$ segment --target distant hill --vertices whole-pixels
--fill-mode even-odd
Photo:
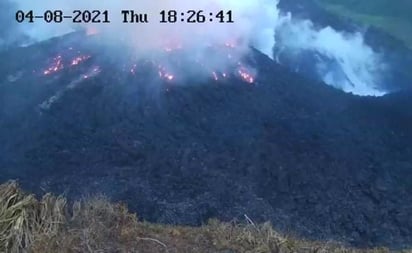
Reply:
[[[412,7],[412,1],[406,0],[399,0],[395,1],[385,0],[349,0],[345,1],[337,0],[315,0],[318,4],[329,11],[339,15],[344,16],[367,25],[371,25],[381,29],[402,41],[410,48],[412,48],[412,17],[411,13]]]

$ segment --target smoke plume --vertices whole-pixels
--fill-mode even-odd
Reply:
[[[100,32],[110,34],[112,38],[127,40],[134,44],[137,49],[146,50],[157,49],[167,43],[179,43],[191,48],[202,47],[206,45],[236,41],[244,46],[251,43],[270,56],[274,43],[273,28],[278,19],[277,7],[277,1],[269,0],[246,1],[228,0],[204,0],[194,1],[178,0],[174,1],[154,0],[139,1],[123,0],[95,1],[85,1],[75,0],[55,1],[41,0],[33,2],[22,0],[14,0],[21,10],[33,10],[37,15],[41,15],[47,10],[61,10],[69,14],[74,10],[109,10],[111,24],[100,24],[86,25]],[[39,20],[34,24],[23,24],[24,29],[28,35],[38,41],[72,31],[76,28],[71,22],[67,21],[62,24],[50,24]],[[149,24],[124,24],[121,10],[134,10],[139,13],[146,13],[149,17]],[[179,14],[190,10],[203,10],[206,17],[206,23],[196,24],[179,21],[183,17]],[[216,19],[209,23],[209,13],[217,14],[220,10],[232,11],[234,23],[218,23]],[[159,23],[161,10],[175,10],[179,13],[176,24]]]
[[[366,44],[361,33],[348,33],[337,31],[329,27],[317,27],[309,20],[295,20],[291,14],[282,14],[278,8],[278,0],[201,0],[195,1],[177,0],[173,1],[155,0],[135,1],[125,0],[92,1],[70,0],[55,1],[43,0],[34,1],[18,0],[12,0],[11,4],[0,10],[14,13],[18,8],[25,11],[33,10],[36,15],[41,15],[47,10],[61,10],[69,14],[75,9],[86,10],[109,10],[112,24],[103,24],[83,25],[88,29],[107,35],[104,39],[126,41],[135,48],[137,53],[141,55],[160,48],[178,47],[183,46],[190,49],[189,56],[200,55],[217,66],[223,66],[227,63],[222,60],[207,58],[206,47],[215,44],[236,44],[238,54],[232,57],[238,58],[247,51],[250,45],[255,47],[270,57],[276,59],[281,63],[302,72],[308,72],[327,83],[345,91],[360,95],[382,95],[386,92],[380,89],[386,68],[381,55],[373,51],[371,47]],[[234,23],[227,23],[207,22],[203,24],[189,24],[185,22],[179,22],[172,24],[159,23],[161,10],[175,10],[179,13],[189,10],[204,10],[205,14],[216,13],[221,10],[233,12]],[[32,24],[28,23],[13,25],[13,29],[16,33],[22,31],[34,41],[40,41],[75,30],[79,27],[68,21],[61,24],[50,24],[39,20]],[[121,10],[132,10],[149,15],[149,24],[122,24]],[[7,38],[16,38],[8,29]]]
[[[309,74],[321,79],[326,83],[334,86],[345,91],[359,95],[368,95],[377,96],[384,95],[385,91],[380,88],[385,85],[381,83],[387,69],[383,56],[375,51],[365,43],[363,35],[359,32],[351,33],[336,30],[330,27],[317,27],[309,20],[294,20],[290,14],[282,17],[281,21],[278,22],[276,32],[277,44],[275,48],[275,54],[278,61],[282,62],[282,58],[287,60],[299,72],[313,72]]]

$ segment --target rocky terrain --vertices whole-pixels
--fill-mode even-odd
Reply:
[[[147,66],[135,73],[122,67],[130,63],[121,56],[107,56],[102,48],[90,46],[89,42],[95,38],[78,34],[72,34],[65,37],[1,53],[0,80],[0,180],[4,181],[13,178],[19,179],[23,187],[38,193],[46,191],[66,194],[69,198],[102,193],[117,201],[123,201],[143,219],[162,223],[199,225],[211,218],[230,220],[247,216],[257,222],[270,220],[276,229],[308,238],[327,240],[332,239],[358,246],[388,246],[398,248],[412,246],[412,183],[412,137],[411,92],[404,91],[379,98],[352,96],[319,82],[309,80],[290,71],[253,49],[241,62],[258,72],[252,83],[231,71],[226,78],[192,79],[176,83],[165,80],[152,82],[157,72]],[[70,69],[59,66],[59,60],[72,62]]]

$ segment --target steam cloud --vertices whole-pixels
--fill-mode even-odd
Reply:
[[[276,52],[277,59],[285,55],[292,60],[294,65],[304,65],[300,68],[309,68],[314,72],[326,83],[348,92],[360,95],[382,96],[386,93],[380,88],[384,85],[381,82],[387,69],[382,55],[376,52],[369,46],[365,43],[362,33],[352,33],[340,32],[330,27],[316,28],[314,24],[309,20],[293,20],[291,14],[282,17],[281,21],[277,23],[276,35],[277,39]],[[311,59],[306,59],[307,63],[303,63],[309,54]]]
[[[93,28],[110,35],[108,38],[122,39],[131,42],[140,53],[158,49],[169,44],[178,43],[195,50],[193,54],[204,54],[204,48],[209,45],[219,43],[236,42],[242,54],[250,44],[272,58],[275,49],[275,57],[283,56],[301,63],[305,53],[310,52],[316,56],[314,73],[321,79],[327,83],[348,92],[360,95],[382,95],[386,92],[379,89],[381,77],[386,68],[383,62],[382,56],[375,52],[364,42],[362,34],[358,33],[349,34],[337,31],[329,27],[316,28],[310,20],[296,20],[289,14],[282,14],[277,7],[279,0],[250,0],[246,1],[232,0],[201,0],[195,1],[177,0],[173,1],[159,0],[143,1],[119,0],[97,1],[69,0],[56,1],[42,0],[34,1],[12,0],[18,9],[27,10],[32,10],[36,13],[42,14],[46,10],[62,10],[70,14],[74,9],[93,10],[109,10],[111,14],[112,24],[99,24],[89,28]],[[196,10],[203,10],[207,13],[223,10],[233,10],[234,24],[207,23],[203,24],[159,24],[160,10],[176,10],[180,13],[191,9]],[[23,31],[35,41],[39,41],[70,32],[76,29],[70,21],[63,24],[48,24],[41,21],[34,24],[22,24],[14,30]],[[151,17],[150,24],[123,24],[120,13],[122,9],[129,10],[134,10],[147,14]],[[225,64],[216,59],[212,59],[217,64]],[[313,62],[302,67],[313,66]]]
[[[278,17],[277,0],[261,0],[249,1],[227,0],[200,0],[196,1],[176,0],[172,1],[158,0],[133,1],[127,0],[91,1],[71,0],[57,1],[41,0],[30,2],[23,0],[14,0],[22,10],[32,10],[36,13],[42,14],[46,10],[62,10],[66,13],[70,13],[74,10],[109,10],[112,22],[111,24],[98,24],[93,26],[101,32],[106,32],[114,37],[130,41],[135,44],[136,48],[144,50],[157,49],[167,43],[177,42],[189,47],[202,46],[210,44],[236,41],[243,42],[243,47],[251,42],[265,53],[270,55],[274,44],[273,27]],[[217,13],[221,10],[227,11],[232,10],[235,23],[222,24],[224,23],[207,22],[203,24],[188,24],[184,22],[177,22],[177,24],[169,24],[159,23],[161,10],[176,10],[180,13],[189,10],[204,10],[208,21],[210,12]],[[25,24],[24,28],[30,37],[40,40],[72,31],[74,27],[69,21],[62,24],[48,24],[41,21],[34,24]],[[149,17],[149,24],[122,24],[121,10],[134,10],[139,13],[147,13]],[[177,21],[180,21],[180,14]]]

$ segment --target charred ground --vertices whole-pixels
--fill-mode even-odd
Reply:
[[[258,73],[252,85],[233,73],[223,80],[203,79],[191,79],[177,85],[163,80],[152,82],[158,71],[146,69],[138,75],[130,74],[130,68],[123,69],[120,58],[105,54],[104,48],[94,47],[80,35],[76,34],[31,46],[2,53],[0,93],[0,157],[1,179],[18,178],[25,188],[36,191],[64,192],[70,197],[101,193],[125,202],[145,220],[176,224],[201,224],[209,218],[231,219],[247,215],[257,221],[271,220],[276,228],[308,237],[339,240],[362,246],[383,245],[395,247],[410,246],[412,242],[411,204],[412,188],[410,181],[412,174],[412,115],[404,108],[411,108],[410,93],[405,92],[380,98],[362,98],[343,93],[322,83],[309,81],[287,70],[252,48],[244,63],[253,67]],[[72,47],[89,57],[72,67],[60,69],[58,73],[45,75],[43,65],[63,49]]]

